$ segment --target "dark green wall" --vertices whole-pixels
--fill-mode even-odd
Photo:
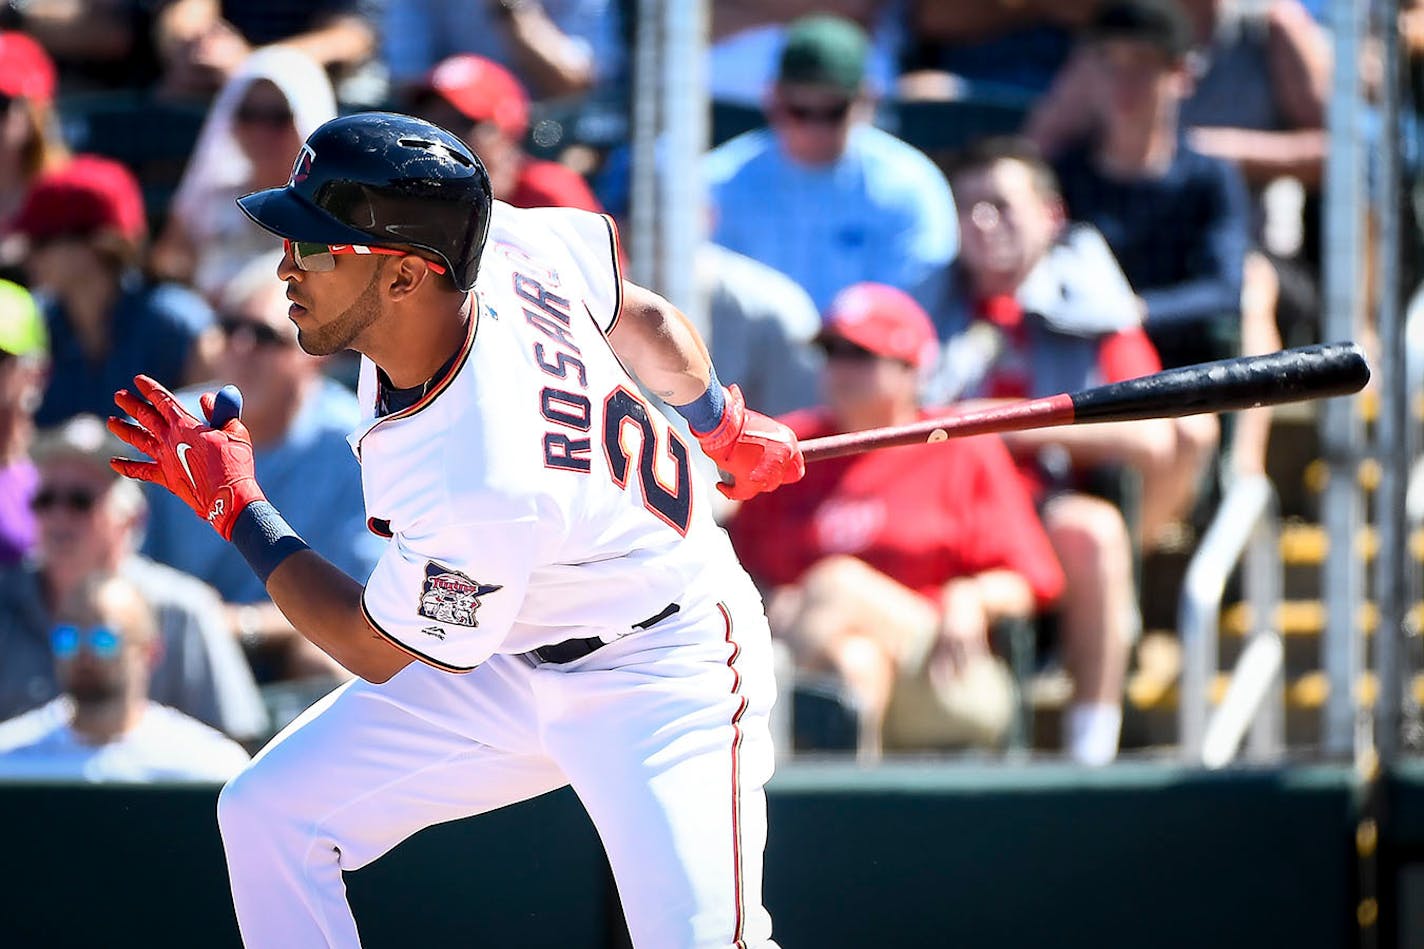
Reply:
[[[782,949],[845,947],[1130,947],[1339,949],[1353,940],[1353,821],[1349,770],[1335,767],[1211,775],[1163,767],[1121,766],[1098,772],[1052,767],[898,765],[867,771],[844,765],[785,767],[771,788],[766,890]],[[0,894],[0,946],[223,947],[238,945],[213,811],[213,787],[99,788],[0,786],[0,819],[7,837]],[[597,838],[573,795],[561,792],[508,810],[425,831],[370,868],[348,876],[349,891],[368,948],[429,946],[616,947],[618,918]]]

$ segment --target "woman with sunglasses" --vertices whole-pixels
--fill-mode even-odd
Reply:
[[[48,636],[62,695],[29,713],[0,723],[0,778],[51,779],[97,781],[224,780],[244,767],[249,755],[237,744],[211,728],[149,698],[149,679],[160,652],[156,620],[138,590],[124,578],[98,573],[85,580],[61,611]]]
[[[189,282],[210,299],[253,257],[278,249],[281,243],[246,219],[234,204],[235,198],[252,190],[284,184],[291,169],[291,158],[307,135],[336,114],[335,98],[327,74],[305,53],[286,46],[271,46],[252,52],[223,87],[211,107],[170,208],[168,219],[150,257],[150,270],[165,278]]]

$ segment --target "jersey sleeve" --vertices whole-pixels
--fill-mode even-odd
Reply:
[[[422,536],[399,535],[392,540],[372,573],[362,597],[363,612],[374,629],[397,648],[437,668],[456,674],[471,671],[496,651],[504,641],[524,599],[535,557],[536,531],[532,516],[502,522],[494,521],[449,525]]]
[[[525,212],[540,215],[562,237],[582,276],[587,292],[584,301],[601,330],[607,335],[617,322],[622,307],[622,286],[621,249],[616,225],[609,215],[570,208],[538,208]]]

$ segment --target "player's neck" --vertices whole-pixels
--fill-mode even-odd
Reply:
[[[396,328],[379,341],[362,350],[384,373],[393,388],[406,389],[421,386],[429,382],[460,348],[466,339],[474,294],[469,292],[457,306],[441,314],[413,311],[387,324]]]
[[[1128,179],[1161,175],[1171,166],[1176,154],[1178,131],[1175,121],[1160,120],[1146,128],[1119,126],[1109,131],[1098,151],[1098,163],[1101,169],[1113,177]]]

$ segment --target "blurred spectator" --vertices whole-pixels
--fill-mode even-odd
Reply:
[[[779,414],[817,404],[817,383],[822,363],[821,353],[811,342],[822,326],[818,311],[804,289],[788,277],[759,262],[706,241],[699,250],[695,262],[698,285],[706,295],[709,326],[704,335],[720,377],[726,384],[739,383],[747,402],[770,414]]]
[[[900,81],[900,96],[918,99],[951,99],[986,94],[1036,96],[1046,91],[1070,55],[1074,33],[1088,21],[1100,0],[979,0],[973,3],[946,3],[939,0],[912,0],[909,15],[916,43],[906,56],[906,71]]]
[[[985,140],[960,155],[949,175],[960,206],[961,253],[953,269],[950,295],[934,315],[940,337],[950,342],[929,390],[931,401],[953,398],[1038,398],[1148,374],[1161,368],[1133,295],[1101,237],[1088,224],[1065,228],[1064,211],[1051,170],[1025,140]],[[1120,509],[1089,491],[1107,474],[1108,496],[1122,498],[1121,468],[1135,469],[1142,481],[1141,521],[1153,535],[1182,499],[1160,497],[1162,487],[1177,484],[1170,473],[1176,466],[1200,466],[1201,460],[1181,457],[1190,440],[1177,435],[1177,421],[1166,418],[1008,433],[1003,438],[1024,472],[1067,581],[1057,616],[1064,664],[1075,685],[1075,699],[1065,718],[1065,745],[1078,761],[1101,764],[1115,755],[1120,727],[1122,691],[1129,646],[1139,632],[1132,540]]]
[[[114,575],[91,575],[60,602],[55,623],[47,631],[55,672],[63,694],[44,706],[0,724],[0,778],[53,779],[104,781],[227,780],[244,767],[249,757],[242,747],[213,729],[149,697],[149,679],[163,648],[155,618],[136,586]]]
[[[904,13],[900,0],[719,0],[711,5],[711,43],[708,53],[708,79],[710,96],[714,101],[754,106],[763,104],[767,90],[776,78],[779,58],[786,40],[788,24],[811,13],[839,15],[857,24],[871,36],[866,63],[867,84],[874,95],[889,96],[895,91],[905,30]]]
[[[337,114],[335,100],[328,78],[309,56],[294,48],[276,46],[256,50],[241,64],[213,103],[175,195],[166,225],[150,256],[150,269],[164,278],[192,284],[210,299],[253,258],[282,247],[279,239],[251,222],[238,208],[234,199],[252,191],[285,184],[305,137]]]
[[[1326,149],[1325,114],[1331,59],[1328,36],[1298,0],[1249,3],[1244,0],[1178,0],[1191,23],[1193,82],[1180,107],[1179,123],[1194,151],[1231,161],[1243,175],[1253,197],[1252,233],[1257,247],[1268,254],[1276,274],[1280,307],[1275,319],[1292,343],[1303,344],[1319,339],[1318,249],[1305,239],[1315,221],[1302,221],[1302,208],[1309,210],[1322,180]],[[1086,48],[1064,71],[1029,121],[1032,133],[1044,148],[1055,151],[1095,133],[1095,114],[1091,107],[1094,60]]]
[[[578,208],[598,212],[603,210],[582,177],[571,168],[557,162],[535,159],[525,153],[524,143],[529,121],[529,101],[515,76],[494,61],[471,54],[458,54],[441,61],[411,94],[413,113],[455,133],[480,157],[488,171],[495,198],[522,208],[557,206]]]
[[[58,611],[92,573],[120,574],[140,590],[159,623],[159,647],[148,690],[153,699],[243,739],[262,734],[267,718],[248,665],[222,623],[222,605],[213,590],[189,576],[136,555],[146,510],[141,489],[112,472],[107,459],[127,450],[94,416],[80,416],[38,438],[34,452],[41,479],[33,503],[41,527],[36,557],[29,563],[0,572],[0,712],[4,718],[34,707],[56,695],[63,684],[56,680],[47,638]]]
[[[41,175],[57,168],[69,158],[61,138],[53,107],[55,87],[55,70],[44,50],[28,36],[15,32],[0,32],[0,235],[8,231],[32,184]]]
[[[201,98],[219,89],[236,74],[253,49],[278,43],[301,52],[322,67],[340,73],[366,62],[375,51],[376,35],[362,0],[171,0],[160,13],[156,34],[165,69],[160,91],[169,96]]]
[[[82,412],[108,416],[114,392],[142,371],[169,386],[204,376],[214,341],[211,310],[196,294],[177,285],[148,283],[138,269],[146,230],[144,207],[137,183],[121,164],[94,156],[81,156],[37,181],[12,226],[27,241],[23,264],[44,310],[51,342],[52,375],[35,421],[44,428]]]
[[[473,53],[510,68],[536,101],[591,92],[595,86],[621,78],[626,59],[619,4],[613,0],[385,0],[381,34],[385,58],[392,83],[399,88],[420,81],[439,61],[458,53]]]
[[[0,12],[0,25],[23,32],[40,44],[58,65],[60,90],[64,93],[148,89],[161,73],[153,33],[157,15],[166,0],[24,0],[6,4]]]
[[[292,525],[314,549],[354,577],[367,577],[387,542],[367,529],[359,468],[346,438],[359,424],[359,406],[353,393],[322,375],[322,362],[299,349],[296,330],[287,315],[286,285],[275,277],[281,254],[251,262],[222,293],[220,324],[225,341],[220,356],[221,382],[237,384],[245,396],[242,417],[252,436],[257,471],[269,498],[291,512]],[[235,549],[168,492],[153,490],[148,494],[152,508],[144,551],[159,561],[179,566],[215,586],[226,604],[229,626],[248,651],[260,681],[346,673],[297,633],[269,600],[264,587]],[[190,411],[198,411],[198,389],[180,394]]]
[[[1147,331],[1165,366],[1178,366],[1236,355],[1240,350],[1244,261],[1249,242],[1249,209],[1240,174],[1227,162],[1195,152],[1179,135],[1178,110],[1192,83],[1188,60],[1191,26],[1171,0],[1110,0],[1096,15],[1086,40],[1093,63],[1092,104],[1103,132],[1098,140],[1063,154],[1055,165],[1070,218],[1092,224],[1104,237],[1143,306]],[[1189,440],[1185,457],[1210,458],[1218,436],[1214,416],[1196,416],[1178,432]],[[1180,483],[1165,496],[1193,498],[1200,472],[1184,464],[1173,472]],[[1149,546],[1160,538],[1144,537]]]
[[[28,291],[8,281],[0,280],[0,567],[14,565],[34,546],[38,530],[31,503],[39,481],[38,471],[28,455],[34,430],[33,417],[42,396],[47,370],[47,338],[42,317]]]
[[[1063,575],[1008,452],[997,437],[984,437],[831,459],[809,467],[803,481],[747,502],[737,511],[728,528],[741,560],[766,593],[774,633],[787,641],[801,669],[832,674],[846,684],[862,714],[862,746],[874,747],[882,735],[887,748],[935,747],[965,743],[992,744],[1001,738],[1010,720],[1013,690],[1006,671],[990,654],[989,626],[1007,617],[1027,617],[1053,602],[1063,590]],[[824,408],[791,414],[784,419],[802,439],[922,419],[916,390],[936,348],[931,320],[909,296],[888,286],[861,284],[837,295],[820,338],[827,354]]]
[[[915,148],[868,124],[871,103],[865,86],[866,38],[860,28],[845,19],[812,15],[790,26],[776,81],[767,98],[769,128],[748,132],[718,147],[705,160],[716,217],[711,237],[716,243],[765,263],[802,284],[822,311],[843,287],[862,281],[883,282],[914,294],[927,304],[937,294],[932,284],[954,255],[957,243],[954,206],[947,183],[929,159]]]

